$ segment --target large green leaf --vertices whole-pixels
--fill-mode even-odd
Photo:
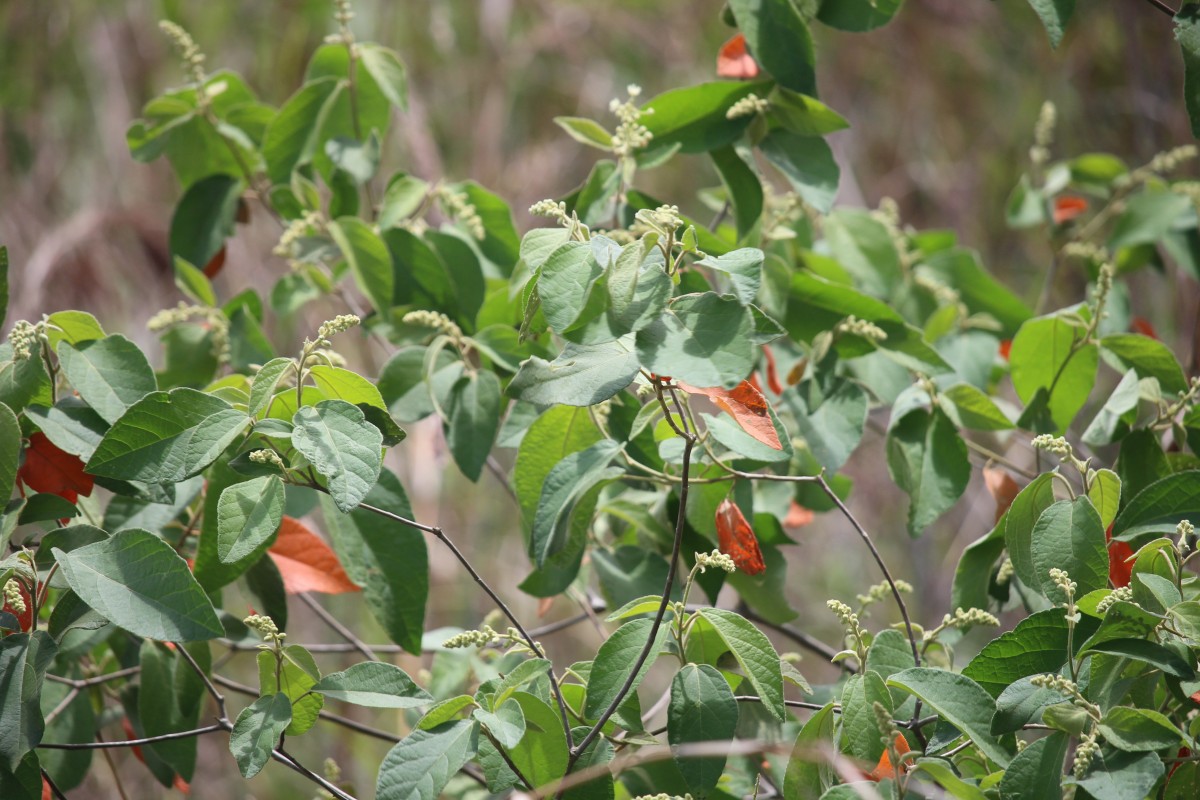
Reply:
[[[392,257],[387,246],[379,235],[373,231],[369,225],[356,217],[342,217],[329,223],[328,231],[348,264],[358,286],[378,312],[385,313],[393,306],[395,279]]]
[[[525,732],[520,742],[509,752],[514,764],[523,776],[529,780],[533,788],[544,786],[560,778],[565,774],[569,756],[565,732],[559,712],[548,702],[528,692],[515,692],[513,697],[519,705],[525,720]]]
[[[1057,732],[1031,743],[1012,760],[1000,781],[999,792],[1002,800],[1062,800],[1062,775],[1063,765],[1070,739],[1064,732]]]
[[[494,372],[486,371],[473,371],[460,378],[454,385],[451,394],[447,441],[452,456],[462,473],[473,482],[478,480],[492,448],[500,423],[500,417],[503,412],[500,381]]]
[[[292,704],[291,718],[283,733],[289,736],[300,735],[310,730],[317,721],[324,702],[323,695],[310,691],[320,678],[320,672],[311,654],[303,647],[296,644],[283,647],[282,658],[277,658],[275,654],[261,649],[257,656],[257,663],[260,692],[265,696],[275,692],[283,693]]]
[[[729,276],[735,294],[743,304],[753,303],[761,285],[764,253],[757,248],[741,248],[717,257],[706,257],[695,262],[695,266],[709,268],[725,274]]]
[[[778,654],[767,637],[756,627],[743,617],[731,611],[713,608],[706,608],[696,612],[711,624],[734,657],[759,696],[765,709],[778,720],[785,719],[785,708],[783,698],[782,671]]]
[[[923,269],[928,269],[942,282],[959,292],[962,301],[971,313],[985,313],[995,318],[1002,326],[999,334],[1011,338],[1025,321],[1032,317],[1032,311],[1019,297],[992,276],[980,263],[978,254],[969,249],[953,247],[932,253],[925,260]]]
[[[1150,533],[1172,533],[1180,520],[1200,518],[1200,471],[1191,470],[1173,474],[1152,483],[1132,498],[1114,521],[1112,531],[1114,537],[1127,538]]]
[[[1177,745],[1186,746],[1188,742],[1186,738],[1164,714],[1154,710],[1124,706],[1118,706],[1108,710],[1101,721],[1099,728],[1106,742],[1122,750],[1133,752],[1143,752],[1160,750]]]
[[[378,800],[437,800],[447,783],[475,754],[478,748],[478,724],[472,721],[461,720],[446,722],[427,730],[419,729],[412,732],[388,752],[380,766],[375,795]]]
[[[353,405],[370,405],[385,411],[387,407],[378,388],[364,377],[348,369],[326,365],[318,365],[310,368],[307,373],[327,399],[341,399]]]
[[[753,366],[756,353],[751,341],[754,324],[749,312],[735,297],[706,292],[701,294],[689,294],[676,298],[660,317],[637,334],[637,355],[644,367],[654,373],[679,379],[698,387],[716,387],[733,388],[746,378]]]
[[[1098,350],[1094,344],[1079,344],[1085,333],[1082,327],[1059,316],[1050,316],[1031,320],[1023,324],[1013,341],[1009,357],[1012,368],[1013,385],[1020,399],[1030,404],[1041,389],[1049,393],[1048,407],[1054,429],[1039,432],[1063,432],[1086,402],[1094,384],[1098,363]]]
[[[47,669],[53,660],[57,649],[54,642],[46,632],[38,631],[31,634],[14,634],[0,640],[0,714],[6,722],[0,726],[0,756],[11,770],[16,770],[23,757],[41,741],[45,725],[39,701],[44,677]]]
[[[726,741],[732,739],[736,731],[739,714],[737,703],[727,681],[718,670],[706,664],[699,665],[688,663],[681,668],[672,681],[667,726],[668,740],[673,747],[703,741]],[[677,758],[676,763],[694,797],[703,798],[715,788],[726,763],[725,756],[698,758]]]
[[[418,685],[400,668],[385,662],[362,662],[342,671],[325,676],[311,689],[328,697],[359,705],[380,708],[408,708],[432,704],[434,698]]]
[[[996,709],[995,702],[989,694],[970,678],[944,670],[929,668],[915,667],[891,676],[887,681],[887,685],[900,687],[924,701],[944,721],[954,726],[967,735],[984,754],[1002,767],[1007,766],[1012,757],[1009,748],[991,734],[990,723]]]
[[[181,481],[205,469],[240,435],[251,421],[245,412],[237,410],[216,396],[187,388],[179,388],[166,392],[152,392],[133,404],[113,425],[97,447],[86,467],[87,472],[95,475],[154,484],[167,484]]]
[[[234,563],[255,553],[263,543],[276,534],[282,521],[284,506],[284,485],[278,476],[270,475],[257,478],[228,487],[221,493],[218,505],[218,555],[223,563]]]
[[[841,30],[856,32],[870,31],[889,22],[899,9],[904,0],[829,0],[820,4],[817,17],[822,23]]]
[[[794,91],[816,96],[817,92],[814,72],[815,56],[812,38],[804,19],[791,0],[730,0],[729,6],[739,27],[744,34],[748,48],[757,61],[783,86]]]
[[[0,498],[8,498],[12,497],[16,476],[20,463],[22,448],[22,436],[19,422],[11,409],[0,402]]]
[[[968,663],[962,674],[972,679],[994,697],[1000,696],[1004,689],[1021,678],[1037,674],[1057,672],[1067,660],[1068,628],[1062,608],[1051,608],[1033,614],[1018,623],[1016,627],[988,643],[979,654]],[[1098,625],[1093,618],[1086,617],[1081,620],[1084,629],[1076,632],[1075,645],[1080,645]]]
[[[768,161],[782,172],[799,196],[820,211],[827,212],[831,209],[837,193],[840,171],[829,145],[820,137],[800,135],[784,129],[777,129],[766,136],[759,144],[759,148]]]
[[[561,333],[572,325],[583,310],[592,286],[603,272],[603,267],[594,257],[591,245],[585,242],[568,241],[551,253],[542,266],[537,279],[538,292],[542,303],[542,311],[550,328]]]
[[[328,490],[339,510],[346,512],[358,505],[378,479],[382,463],[381,450],[383,437],[378,429],[366,421],[362,410],[342,400],[324,400],[313,406],[302,407],[294,414],[292,442],[296,448],[328,482]]]
[[[1040,580],[1036,577],[1032,549],[1033,530],[1041,514],[1054,502],[1052,474],[1044,473],[1036,478],[1019,493],[1008,510],[1004,530],[1004,541],[1017,578],[1025,585],[1035,589],[1041,585]]]
[[[328,495],[321,495],[321,508],[335,549],[352,580],[363,586],[363,595],[368,609],[391,639],[412,654],[420,654],[429,584],[429,570],[425,534],[404,524],[361,508],[356,509],[349,514],[340,513]],[[412,512],[409,501],[397,477],[385,468],[380,474],[378,482],[366,495],[365,503],[411,520]]]
[[[403,110],[407,110],[407,78],[404,66],[398,55],[392,50],[372,42],[364,42],[357,45],[362,66],[368,71],[375,81],[380,91],[391,104]]]
[[[58,709],[57,713],[46,726],[40,744],[82,742],[94,737],[96,729],[96,714],[87,693],[77,691],[67,684],[44,682],[41,691],[41,709],[44,717]],[[90,750],[53,750],[42,747],[36,754],[37,760],[61,791],[67,792],[83,783],[88,776],[94,753]],[[2,775],[7,765],[0,761],[0,796],[10,797]],[[81,671],[73,670],[68,674],[73,678],[83,678]],[[30,800],[41,800],[40,790],[30,795]]]
[[[1102,748],[1094,757],[1089,770],[1083,778],[1065,777],[1064,784],[1069,785],[1073,784],[1085,790],[1088,796],[1100,800],[1128,800],[1132,798],[1144,798],[1150,794],[1165,772],[1165,767],[1161,757],[1154,753],[1105,752]]]
[[[987,608],[989,603],[989,588],[993,569],[1005,546],[1004,534],[1008,515],[1006,510],[991,531],[973,542],[965,548],[956,567],[951,592],[951,608]]]
[[[157,388],[154,372],[146,357],[137,345],[120,335],[113,335],[104,338],[83,343],[76,347],[66,342],[59,343],[58,352],[61,368],[75,390],[108,424],[113,424],[133,405]]]
[[[806,722],[795,739],[794,748],[786,769],[784,787],[785,800],[807,800],[814,797],[820,797],[827,785],[832,782],[832,770],[818,753],[822,747],[826,747],[833,737],[835,722],[834,705],[831,701],[810,717]]]
[[[1052,568],[1064,569],[1078,585],[1076,598],[1094,590],[1108,587],[1109,559],[1104,530],[1099,515],[1089,498],[1082,496],[1072,500],[1055,502],[1040,515],[1033,529],[1031,543],[1032,560],[1036,582],[1031,585],[1055,603],[1065,603],[1066,599],[1061,590],[1048,575]]]
[[[323,122],[336,104],[344,87],[342,82],[331,76],[306,82],[283,106],[266,130],[262,150],[269,177],[275,183],[286,183],[295,168],[310,163],[317,151]]]
[[[953,424],[940,409],[916,409],[903,416],[889,431],[887,441],[887,459],[890,472],[897,485],[910,496],[908,530],[913,537],[918,536],[943,513],[953,506],[965,490],[971,473],[966,446]]]
[[[612,704],[627,679],[632,672],[636,661],[647,642],[654,620],[643,618],[628,622],[616,630],[599,648],[588,683],[584,718],[595,720]],[[669,619],[664,619],[646,659],[640,664],[629,690],[630,694],[634,693],[658,656],[669,637],[670,631]]]
[[[61,450],[86,460],[90,458],[110,426],[93,410],[78,397],[67,397],[59,400],[53,407],[31,406],[25,410],[25,416],[35,423],[52,443]]]
[[[507,391],[510,396],[542,406],[561,404],[576,406],[589,406],[611,397],[631,383],[638,370],[638,355],[634,349],[633,336],[629,335],[613,341],[595,345],[567,344],[560,355],[550,362],[536,356],[522,362],[519,370],[510,383]]]
[[[1121,333],[1106,335],[1100,342],[1101,354],[1116,361],[1122,371],[1133,369],[1140,378],[1152,377],[1157,379],[1163,391],[1172,394],[1187,390],[1187,381],[1176,357],[1166,345],[1157,339],[1135,333]]]
[[[231,732],[229,746],[243,777],[250,778],[258,774],[270,759],[280,737],[291,721],[292,705],[286,694],[279,692],[274,694],[260,697],[238,715]]]
[[[610,439],[604,439],[584,450],[567,455],[552,468],[545,479],[534,517],[529,547],[530,555],[538,567],[544,566],[547,560],[562,551],[567,545],[571,528],[572,513],[577,503],[599,483],[624,475],[623,468],[608,466],[621,450],[620,444]]]
[[[215,174],[201,179],[190,186],[179,201],[172,216],[169,238],[170,256],[181,258],[190,265],[202,268],[225,246],[225,240],[233,234],[243,184],[241,180],[226,174]]]
[[[827,382],[810,378],[805,379],[794,388],[785,389],[783,400],[792,408],[798,428],[812,454],[828,474],[834,474],[843,466],[861,441],[867,420],[868,400],[866,393],[856,382],[839,377]]]
[[[733,207],[738,239],[743,240],[758,222],[762,214],[764,198],[761,181],[755,171],[732,145],[710,151],[710,156],[724,185]]]
[[[609,306],[607,323],[616,332],[621,333],[640,330],[653,321],[662,311],[671,297],[673,287],[672,282],[663,269],[660,260],[647,258],[647,251],[654,252],[645,240],[639,240],[623,247],[606,271],[606,284]]]
[[[68,552],[54,548],[55,558],[71,589],[89,606],[112,622],[136,635],[163,641],[180,642],[211,639],[225,634],[212,604],[184,560],[163,539],[143,529],[128,529],[115,534],[111,538]]]
[[[204,682],[181,655],[151,640],[144,640],[139,653],[139,682],[138,703],[141,732],[146,736],[158,736],[196,728],[203,703],[207,695]],[[154,754],[166,762],[186,781],[191,781],[194,773],[198,740],[194,737],[172,740],[168,739],[149,745]],[[192,645],[189,652],[204,670],[209,668],[211,659],[206,645]]]
[[[886,299],[893,296],[897,286],[904,276],[899,254],[892,237],[886,226],[869,212],[859,209],[842,208],[829,215],[824,226],[826,241],[834,258],[852,275],[858,288],[870,295]]]
[[[841,735],[840,750],[858,760],[868,763],[877,763],[885,749],[873,705],[878,702],[891,713],[893,704],[892,695],[879,674],[870,670],[849,677],[843,688],[841,698]]]
[[[644,107],[645,114],[639,121],[654,135],[649,148],[655,150],[677,145],[684,154],[712,151],[732,143],[749,124],[746,118],[730,120],[725,114],[733,104],[754,91],[763,97],[769,84],[765,82],[752,83],[729,81],[718,81],[668,91],[649,100]]]

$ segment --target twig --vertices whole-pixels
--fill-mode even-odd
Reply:
[[[115,763],[107,749],[101,749],[101,753],[107,764],[112,774],[117,791],[122,800],[129,800],[128,796],[125,791],[120,775]],[[104,742],[102,735],[98,729],[96,735],[97,739],[100,743]]]
[[[48,726],[79,696],[81,689],[72,687],[64,698],[58,704],[55,708],[45,715],[44,720],[44,725]]]
[[[175,651],[179,653],[189,664],[203,682],[208,692],[213,698],[217,704],[220,718],[226,720],[228,716],[224,697],[215,686],[210,678],[182,644],[175,647]]]
[[[474,568],[469,561],[440,527],[426,525],[378,507],[363,503],[357,507],[432,535],[446,546],[474,580],[492,600],[517,631],[534,653],[541,653],[538,644],[511,610],[478,572]],[[568,747],[572,746],[573,738],[565,699],[562,694],[552,665],[548,670],[551,680],[551,687],[558,705]]]
[[[742,615],[755,622],[778,632],[790,638],[798,644],[814,653],[832,661],[838,651],[833,647],[819,640],[804,632],[786,625],[771,622],[762,617],[749,608],[744,606],[739,610]],[[843,670],[850,673],[858,672],[856,668],[844,660],[837,665]]]
[[[393,743],[399,742],[403,738],[393,734],[364,724],[323,709],[318,712],[319,718],[368,736]],[[214,676],[215,681],[219,684],[234,691],[250,696],[259,696],[259,692],[253,688],[221,676]]]
[[[141,667],[129,667],[115,672],[84,679],[73,679],[51,674],[45,676],[46,680],[70,686],[75,689],[79,690],[138,674]]]
[[[697,440],[696,435],[675,428],[684,438],[684,449],[682,459],[682,478],[674,541],[667,576],[660,603],[645,644],[631,666],[627,677],[619,691],[588,733],[571,751],[567,769],[568,774],[588,746],[600,733],[603,726],[613,715],[632,687],[654,644],[667,608],[670,604],[671,591],[675,582],[682,540],[686,522],[685,514],[689,490],[689,471],[692,452]],[[665,402],[659,387],[658,396],[665,409]]]
[[[68,800],[60,788],[58,787],[45,769],[41,769],[41,774],[44,782],[50,787],[52,795],[59,800]]]
[[[281,748],[272,750],[272,758],[299,773],[322,787],[340,800],[357,800],[353,796],[345,792],[334,784],[305,767],[295,758]]]
[[[219,722],[204,727],[190,730],[170,733],[136,739],[74,743],[53,743],[43,742],[38,745],[38,749],[76,750],[114,749],[138,746],[164,741],[191,738],[218,731],[225,730],[225,726]]]
[[[1177,12],[1173,9],[1162,0],[1147,0],[1151,5],[1163,13],[1174,18]]]
[[[335,618],[312,597],[310,593],[302,592],[298,596],[318,617],[343,638],[367,659],[371,661],[378,661],[379,659],[369,646],[361,641],[353,632]]]

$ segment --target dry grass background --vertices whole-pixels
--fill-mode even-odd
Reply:
[[[1022,0],[912,0],[889,27],[864,36],[818,31],[821,96],[854,126],[831,139],[843,170],[842,203],[874,206],[884,195],[897,199],[907,224],[952,229],[1016,290],[1032,301],[1039,289],[1049,253],[1038,235],[1005,230],[1002,206],[1025,161],[1033,121],[1044,99],[1058,103],[1060,155],[1109,150],[1136,164],[1191,138],[1181,100],[1181,66],[1168,19],[1143,2],[1081,0],[1075,22],[1059,50],[1051,50],[1035,17]],[[238,69],[266,102],[279,106],[300,82],[307,57],[332,26],[325,0],[150,2],[146,0],[0,0],[0,242],[8,246],[13,267],[11,320],[66,308],[89,309],[108,326],[154,348],[143,324],[152,313],[179,300],[166,258],[166,231],[179,190],[166,164],[138,165],[128,155],[123,132],[145,101],[182,78],[156,22],[165,16],[185,24],[209,55],[208,66]],[[355,31],[399,50],[410,69],[412,108],[396,119],[386,145],[385,170],[404,169],[426,178],[473,178],[511,200],[521,229],[532,223],[522,210],[537,199],[564,194],[587,174],[595,154],[566,138],[551,121],[561,113],[605,119],[607,102],[634,81],[649,95],[713,77],[716,50],[730,32],[720,21],[721,0],[359,0]],[[441,521],[528,619],[537,607],[514,588],[525,572],[513,504],[491,475],[472,488],[449,468],[436,426],[423,423],[393,457],[421,518]],[[991,526],[994,506],[977,477],[964,500],[924,537],[913,542],[904,531],[905,499],[885,475],[880,438],[871,432],[846,470],[858,481],[853,505],[899,575],[918,586],[913,609],[925,624],[941,620],[957,553]],[[879,578],[842,520],[829,516],[802,530],[789,555],[789,596],[801,613],[795,625],[830,641],[837,627],[823,606],[826,597],[848,599]],[[1137,276],[1131,286],[1134,309],[1189,354],[1197,295],[1195,285],[1172,272]],[[203,741],[194,797],[309,797],[309,789],[276,767],[247,785],[235,776],[220,736]],[[269,254],[279,230],[261,213],[235,239],[217,289],[226,297],[248,286],[267,291],[285,266]],[[367,795],[386,744],[329,730],[295,741],[296,753],[313,765],[333,754]],[[488,609],[452,561],[435,553],[429,625],[474,625]],[[716,176],[702,159],[691,158],[644,176],[650,190],[686,208]],[[599,644],[597,632],[584,625],[545,639],[553,657],[570,661]],[[158,796],[142,770],[124,753],[115,753],[115,767],[131,797]],[[114,797],[115,784],[98,759],[93,779],[73,797]],[[293,640],[334,640],[296,604]],[[1055,297],[1064,304],[1082,297],[1082,276],[1064,275]],[[338,597],[327,603],[343,620],[362,617],[354,598]],[[387,354],[362,347],[357,363],[371,375]],[[302,325],[276,329],[282,351],[303,337]],[[397,731],[399,719],[363,710],[360,719]],[[816,680],[831,675],[809,656],[801,667]],[[560,599],[545,621],[576,612]],[[312,323],[339,309],[329,304],[312,310]],[[241,655],[230,669],[242,673],[250,657]],[[328,659],[329,670],[351,662]]]

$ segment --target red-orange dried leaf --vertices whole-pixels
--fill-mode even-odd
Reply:
[[[1132,331],[1157,340],[1160,338],[1157,334],[1155,329],[1149,321],[1141,317],[1136,316],[1132,318],[1130,325]]]
[[[731,391],[720,387],[700,388],[691,386],[681,381],[676,383],[679,387],[690,394],[701,394],[707,396],[722,410],[729,414],[746,432],[759,441],[776,450],[783,450],[782,445],[768,410],[768,403],[763,393],[750,382],[745,380]]]
[[[127,741],[134,740],[138,738],[128,718],[122,717],[121,722],[121,726]],[[140,745],[132,745],[130,748],[136,758],[144,764],[146,763]]]
[[[1106,531],[1106,540],[1108,544],[1109,566],[1109,579],[1115,589],[1128,586],[1131,580],[1134,552],[1127,542],[1112,539],[1112,527],[1111,523]]]
[[[740,31],[724,43],[720,49],[717,61],[717,75],[724,78],[749,79],[757,77],[759,73],[759,68],[753,57],[748,52],[744,35]]]
[[[757,372],[752,372],[747,380],[750,385],[755,389],[762,393],[762,388],[758,376]]]
[[[1061,225],[1082,215],[1087,209],[1089,204],[1085,198],[1067,195],[1056,198],[1054,203],[1053,220],[1056,225]]]
[[[268,551],[280,572],[287,593],[316,592],[335,594],[361,591],[359,587],[349,578],[332,549],[319,537],[294,518],[284,516],[276,541]]]
[[[53,794],[49,783],[43,775],[41,798],[41,800],[53,800]]]
[[[738,506],[727,498],[718,507],[716,514],[716,524],[720,552],[731,557],[738,568],[749,575],[760,575],[766,568],[755,534]]]
[[[999,347],[999,354],[1002,359],[1006,361],[1009,361],[1012,344],[1012,340],[1001,340]]]
[[[8,612],[17,618],[21,632],[29,632],[32,626],[33,612],[34,602],[24,583],[18,580],[16,583],[18,587],[24,603],[25,610],[19,613],[6,602],[0,607],[0,611]]]
[[[78,457],[60,450],[41,431],[31,435],[29,445],[25,452],[25,460],[18,472],[18,477],[24,485],[37,492],[56,494],[73,503],[77,500],[79,495],[90,496],[94,486],[93,478],[84,472],[84,463]]]
[[[210,260],[203,268],[204,275],[210,279],[215,277],[222,269],[225,263],[226,257],[226,248],[222,247]]]
[[[766,367],[767,385],[777,396],[783,394],[783,387],[780,382],[777,371],[775,358],[772,351],[769,346],[763,345]]]
[[[788,512],[783,521],[784,528],[794,528],[801,527],[810,523],[815,519],[815,514],[812,510],[802,506],[792,499]]]
[[[868,779],[877,782],[887,779],[897,779],[895,767],[891,762],[889,751],[885,749],[875,769],[867,775]],[[902,735],[896,734],[893,745],[898,755],[904,755],[910,751],[910,747]]]
[[[998,521],[1012,503],[1020,490],[1019,486],[1006,470],[992,467],[984,467],[983,476],[986,487],[996,503],[995,520]]]

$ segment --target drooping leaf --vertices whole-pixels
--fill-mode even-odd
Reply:
[[[258,550],[262,544],[277,532],[282,521],[284,505],[284,486],[279,476],[264,476],[226,488],[221,494],[218,504],[218,554],[222,562],[231,563],[246,557]]]
[[[6,722],[0,728],[0,756],[10,770],[17,770],[22,758],[40,743],[45,727],[39,701],[42,683],[46,672],[54,658],[57,649],[54,642],[47,633],[39,631],[32,634],[19,633],[0,639],[0,710]]]
[[[566,547],[571,526],[572,511],[583,496],[599,483],[621,476],[625,471],[621,468],[608,466],[621,450],[619,443],[605,438],[585,450],[567,455],[551,469],[545,479],[534,517],[529,546],[530,555],[539,567]]]
[[[653,621],[645,618],[630,621],[619,628],[600,646],[589,678],[584,716],[588,719],[597,719],[611,704],[633,670],[638,657],[646,645]],[[669,635],[670,626],[665,618],[645,661],[639,665],[629,692],[634,693],[665,644]]]
[[[463,474],[474,482],[478,480],[492,448],[500,423],[500,417],[503,412],[500,381],[494,372],[486,371],[474,371],[460,378],[454,385],[451,395],[447,442],[451,453]]]
[[[840,171],[829,145],[820,137],[799,135],[783,129],[777,129],[769,134],[758,146],[770,163],[782,172],[797,193],[807,202],[822,212],[827,212],[831,209],[838,190]],[[778,0],[785,3],[789,0]]]
[[[676,674],[671,685],[671,698],[668,708],[667,739],[673,747],[693,742],[731,739],[736,731],[738,716],[738,706],[729,685],[719,671],[709,665],[686,664]],[[726,758],[722,756],[703,758],[677,758],[676,763],[694,797],[703,798],[715,787],[725,766]]]
[[[732,0],[729,4],[738,26],[744,34],[751,54],[780,84],[791,90],[815,96],[816,90],[814,70],[815,56],[812,39],[807,25],[794,4],[788,0]]]
[[[324,676],[312,689],[328,697],[360,705],[381,708],[408,708],[431,704],[434,698],[420,687],[400,668],[388,663],[378,662],[362,662],[342,671]]]
[[[1058,433],[1064,431],[1087,400],[1094,383],[1098,362],[1098,350],[1094,344],[1080,344],[1084,333],[1079,325],[1070,323],[1059,315],[1030,320],[1022,325],[1013,341],[1009,357],[1012,368],[1013,386],[1024,403],[1032,403],[1040,389],[1049,394],[1045,402],[1054,426],[1037,432]]]
[[[1064,569],[1078,585],[1076,597],[1107,586],[1109,561],[1103,526],[1095,508],[1087,497],[1079,497],[1071,501],[1057,501],[1042,512],[1034,526],[1031,539],[1032,564],[1036,581],[1031,585],[1057,604],[1067,600],[1049,574],[1050,569]]]
[[[592,345],[567,344],[560,355],[550,362],[535,356],[522,363],[519,370],[510,383],[507,392],[512,397],[542,406],[561,404],[575,406],[589,406],[611,397],[631,383],[638,370],[638,355],[634,350],[632,334],[604,344]]]
[[[688,394],[699,394],[709,397],[720,409],[728,414],[750,435],[767,446],[777,450],[782,450],[783,446],[768,411],[768,402],[761,392],[746,380],[731,390],[721,387],[699,388],[678,380],[678,385]]]
[[[415,730],[388,752],[380,766],[375,795],[378,800],[436,800],[449,781],[478,750],[478,725],[475,721],[457,720],[443,723],[432,728]]]
[[[292,720],[292,703],[283,692],[260,697],[238,715],[231,732],[229,746],[243,777],[250,778],[258,774],[270,759],[280,737]]]
[[[331,236],[341,251],[349,266],[358,286],[378,311],[385,313],[392,306],[395,287],[395,279],[392,258],[387,246],[379,235],[373,232],[367,224],[356,217],[346,216],[330,222],[328,228]]]
[[[761,699],[763,707],[774,717],[781,720],[785,718],[785,709],[783,700],[782,672],[778,654],[766,636],[742,616],[730,611],[707,607],[698,612],[705,620],[711,624],[734,657]]]
[[[1052,46],[1056,48],[1061,42],[1066,25],[1074,11],[1075,0],[1027,0],[1041,20]]]
[[[990,733],[991,719],[995,712],[995,701],[979,685],[965,676],[934,668],[915,667],[891,676],[887,681],[888,685],[902,688],[921,699],[946,722],[953,725],[969,737],[986,756],[1002,766],[1007,766],[1012,757],[1007,746]]]
[[[315,592],[334,594],[359,591],[360,587],[349,578],[333,550],[319,537],[308,529],[299,521],[284,515],[276,539],[267,551],[280,571],[288,594]]]
[[[916,409],[903,416],[889,431],[887,443],[888,466],[894,480],[910,497],[908,528],[912,536],[918,536],[955,503],[966,489],[971,470],[966,447],[953,424],[940,409]]]
[[[294,414],[292,443],[328,481],[329,492],[339,510],[346,512],[357,506],[378,478],[382,464],[381,450],[383,436],[376,427],[367,422],[361,409],[343,400],[324,400],[313,406],[302,407]]]
[[[64,341],[58,347],[59,362],[71,385],[84,401],[111,426],[132,406],[148,394],[157,390],[155,375],[146,357],[137,345],[120,335],[113,335],[101,339],[85,342],[76,346]]]

